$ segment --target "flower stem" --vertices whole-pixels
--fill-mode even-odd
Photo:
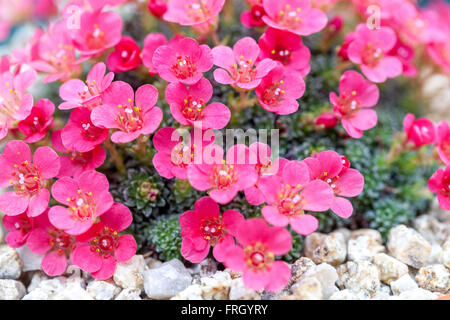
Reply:
[[[115,146],[111,142],[109,137],[104,143],[105,148],[108,150],[113,160],[118,171],[121,173],[125,170],[125,167],[122,156],[121,155],[117,150]]]

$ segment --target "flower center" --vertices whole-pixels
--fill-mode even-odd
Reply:
[[[78,95],[82,101],[84,105],[90,109],[92,109],[97,106],[100,105],[100,99],[95,99],[101,94],[101,90],[99,86],[96,81],[97,80],[85,80],[86,84],[83,90],[78,92]]]
[[[265,88],[262,95],[262,102],[267,105],[274,106],[278,105],[280,101],[282,101],[286,91],[279,87],[283,84],[283,80],[279,81],[281,82],[274,83],[273,82],[271,86]]]
[[[80,165],[84,168],[92,161],[92,151],[82,153],[74,151],[72,152],[71,153],[71,159],[72,163]]]
[[[253,5],[251,8],[251,16],[254,21],[260,23],[262,23],[262,18],[265,14],[265,11],[262,5],[256,4],[258,5]]]
[[[77,190],[78,195],[75,197],[67,198],[67,202],[69,202],[71,213],[73,218],[78,221],[83,222],[91,220],[96,218],[96,204],[92,196],[92,192],[84,192],[81,190]]]
[[[143,116],[140,108],[136,106],[132,106],[124,105],[119,104],[118,106],[121,110],[116,120],[121,130],[130,133],[142,129],[143,125]],[[127,101],[131,103],[131,99]]]
[[[341,191],[336,184],[336,181],[341,177],[338,175],[334,177],[329,177],[327,172],[324,172],[319,176],[319,180],[320,179],[328,184],[332,189],[335,194],[339,193]],[[342,170],[341,171],[342,173]]]
[[[368,43],[366,47],[364,49],[362,53],[362,62],[363,64],[373,68],[377,66],[379,62],[383,57],[384,53],[382,49],[374,46],[370,43]]]
[[[60,43],[50,51],[49,50],[45,52],[45,59],[54,67],[59,70],[66,72],[72,73],[73,69],[73,64],[76,59],[74,47],[72,45]]]
[[[233,165],[228,165],[224,164],[220,166],[214,166],[213,168],[212,179],[212,183],[215,189],[224,190],[228,189],[229,188],[236,183],[237,179],[237,175]]]
[[[342,116],[348,116],[354,113],[360,109],[360,104],[359,100],[355,99],[356,93],[357,95],[356,91],[352,91],[350,95],[346,94],[345,92],[340,95],[337,102],[337,106],[335,107],[335,111],[336,111]]]
[[[27,234],[31,231],[32,227],[31,219],[30,219],[25,215],[20,215],[14,223],[14,227],[16,231],[22,231],[20,232],[24,235]]]
[[[254,67],[254,62],[250,59],[245,61],[243,56],[240,56],[240,61],[232,66],[231,75],[234,80],[238,82],[245,83],[246,83],[250,82],[254,80],[256,75],[256,71]]]
[[[88,121],[81,124],[82,132],[81,130],[83,137],[87,140],[91,141],[96,140],[103,132],[105,130],[98,127],[97,127],[89,120]]]
[[[278,45],[271,51],[270,58],[272,59],[280,62],[284,65],[286,65],[290,63],[291,59],[291,51],[290,51],[287,49]]]
[[[213,244],[213,246],[220,241],[225,233],[223,224],[222,220],[219,216],[218,218],[207,219],[203,219],[201,223],[200,230],[201,234],[202,234],[204,239],[209,241],[212,246]]]
[[[300,25],[301,21],[300,15],[301,13],[301,8],[295,8],[297,9],[292,8],[290,4],[286,4],[284,10],[280,10],[278,15],[278,19],[277,20],[279,24],[285,27],[295,29]]]
[[[104,32],[101,30],[97,24],[94,24],[94,27],[92,31],[87,36],[85,40],[85,42],[88,48],[93,49],[99,49],[105,46],[105,45],[107,41],[104,36]]]
[[[36,194],[43,186],[38,169],[35,165],[26,160],[21,164],[17,166],[15,163],[13,171],[11,174],[10,184],[13,186],[17,194],[30,196]]]
[[[114,230],[110,228],[105,226],[96,236],[96,237],[89,241],[91,251],[96,252],[106,258],[114,254],[115,249],[118,247],[119,233]]]
[[[194,160],[194,156],[196,145],[194,144],[191,146],[186,145],[184,142],[181,142],[173,148],[171,155],[171,160],[173,165],[184,168],[190,163]]]
[[[441,193],[445,195],[450,196],[450,176],[445,176],[442,181],[442,184]]]
[[[208,19],[212,13],[210,9],[207,5],[207,1],[201,0],[203,1],[199,1],[184,5],[187,10],[187,15],[190,21],[195,22],[200,22],[204,21]]]
[[[291,217],[305,214],[303,208],[306,203],[305,199],[301,193],[302,188],[303,188],[300,184],[296,186],[292,186],[287,183],[282,189],[279,195],[278,202],[278,209],[281,214]]]
[[[0,98],[0,113],[6,114],[6,118],[13,118],[20,108],[22,99],[19,95],[17,90],[13,86],[10,82],[5,82],[4,87],[1,93]]]
[[[49,242],[51,246],[51,251],[55,250],[59,255],[64,255],[68,256],[72,250],[75,246],[75,237],[68,234],[61,230],[57,229],[49,229],[48,232],[50,237]]]
[[[265,271],[269,270],[274,260],[274,255],[271,251],[270,253],[265,246],[259,242],[257,242],[253,245],[250,245],[244,248],[244,254],[247,266],[247,267],[252,269],[256,271]]]
[[[192,58],[188,56],[177,56],[176,61],[176,62],[172,64],[171,69],[173,73],[174,73],[176,77],[183,80],[191,77],[196,74],[197,70],[197,66],[193,63]]]
[[[185,100],[184,98],[184,103],[182,107],[182,113],[186,119],[193,121],[197,121],[197,120],[202,118],[203,115],[202,110],[204,107],[205,102],[201,97],[198,101],[193,99],[193,98],[190,94]]]

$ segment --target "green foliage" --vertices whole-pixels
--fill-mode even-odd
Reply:
[[[168,216],[162,216],[157,219],[150,225],[146,231],[148,232],[148,237],[154,249],[158,254],[158,258],[162,260],[182,259],[180,251],[181,249],[181,237],[180,232],[181,228],[179,224],[179,215],[170,215]]]
[[[290,230],[293,242],[292,243],[292,249],[287,254],[282,257],[282,259],[290,263],[292,263],[302,256],[303,249],[303,245],[304,237],[292,230]]]

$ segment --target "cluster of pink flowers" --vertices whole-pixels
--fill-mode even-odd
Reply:
[[[99,279],[109,279],[113,274],[117,263],[129,260],[136,252],[137,244],[131,235],[121,234],[132,222],[131,210],[113,200],[106,175],[96,171],[106,160],[105,147],[116,162],[116,144],[136,144],[130,150],[146,147],[151,134],[155,153],[150,162],[163,178],[186,180],[195,189],[209,194],[195,201],[194,208],[181,214],[182,256],[195,264],[206,258],[212,246],[212,255],[227,267],[243,274],[244,283],[251,289],[281,290],[287,283],[291,273],[289,265],[275,258],[291,251],[292,239],[287,227],[302,235],[309,235],[319,227],[315,212],[331,211],[345,219],[354,213],[349,199],[361,194],[365,179],[345,157],[331,150],[315,153],[303,160],[275,159],[269,146],[263,143],[237,144],[226,150],[216,144],[213,129],[224,129],[230,122],[234,111],[257,104],[276,115],[288,115],[299,111],[299,101],[306,89],[305,78],[309,75],[311,54],[302,37],[323,31],[325,42],[344,29],[343,19],[330,13],[337,0],[247,0],[248,8],[239,18],[247,28],[264,28],[258,40],[245,36],[228,46],[216,38],[220,15],[226,0],[148,0],[149,12],[175,29],[191,27],[196,39],[177,33],[170,39],[160,33],[148,33],[142,46],[131,37],[123,34],[124,21],[111,7],[122,5],[127,0],[72,0],[61,8],[60,17],[43,29],[38,28],[26,47],[0,59],[0,139],[9,138],[0,157],[0,187],[10,189],[0,196],[0,209],[5,227],[9,230],[6,240],[11,247],[27,246],[32,252],[43,255],[42,268],[49,276],[63,275],[69,262]],[[418,74],[414,61],[416,54],[425,54],[444,72],[450,72],[450,8],[440,1],[428,9],[418,9],[410,0],[348,0],[361,18],[346,35],[338,53],[340,66],[350,66],[359,71],[340,69],[339,89],[329,94],[329,110],[314,120],[318,128],[333,128],[340,122],[348,137],[358,138],[377,124],[378,84],[401,75],[410,77]],[[450,126],[445,120],[437,126],[427,119],[408,114],[404,120],[404,150],[416,150],[425,145],[435,145],[439,158],[448,167],[436,171],[429,181],[429,189],[436,194],[441,207],[450,211]],[[38,17],[54,15],[57,10],[52,0],[19,0],[7,20],[0,4],[0,40],[22,7],[26,14]],[[55,105],[48,99],[35,100],[27,89],[42,75],[44,83],[60,81],[59,95],[63,102],[56,107],[70,116],[64,124],[54,121]],[[236,210],[221,211],[220,205],[230,204],[240,191],[251,205],[262,205],[261,217],[248,219]],[[132,70],[143,71],[141,76],[158,80],[155,85],[147,84],[135,87],[124,81],[114,80],[115,74]],[[230,106],[214,100],[209,73],[217,84],[231,86],[240,95],[230,97]],[[160,128],[164,112],[157,104],[163,95],[177,126]],[[381,8],[380,28],[372,28],[366,23],[368,7],[375,4]],[[90,69],[85,79],[80,75],[88,64]],[[212,38],[214,47],[203,43]],[[180,129],[188,129],[186,140]],[[51,196],[57,204],[49,208]],[[123,163],[115,162],[119,172]],[[79,9],[74,17],[73,6]]]
[[[8,244],[15,248],[25,245],[35,254],[45,254],[42,261],[42,269],[49,275],[54,276],[63,274],[67,266],[67,260],[70,259],[71,263],[90,273],[97,279],[108,279],[113,275],[117,261],[121,262],[129,260],[135,253],[137,246],[133,236],[118,234],[132,223],[132,215],[129,209],[121,204],[115,203],[109,191],[109,184],[106,176],[93,170],[87,170],[75,176],[63,174],[60,158],[56,152],[49,147],[39,147],[31,154],[30,147],[22,141],[12,140],[5,145],[4,151],[0,156],[0,163],[3,169],[0,178],[0,186],[12,190],[0,195],[0,211],[4,212],[3,223],[9,232],[6,238]],[[49,208],[50,188],[52,197],[66,207],[57,205]],[[61,177],[51,186],[54,177]]]

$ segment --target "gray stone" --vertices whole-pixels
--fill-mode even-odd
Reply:
[[[56,293],[61,291],[64,289],[66,280],[60,276],[59,278],[54,278],[46,280],[41,280],[37,286],[37,287],[33,288],[29,290],[28,294],[23,297],[23,300],[52,300]]]
[[[347,253],[347,248],[344,236],[340,233],[336,233],[327,235],[319,233],[314,233],[306,237],[305,242],[305,247],[304,252],[307,257],[313,260],[316,264],[323,263],[327,263],[333,265],[337,265],[341,264],[345,260]]]
[[[18,300],[22,299],[26,292],[25,286],[20,282],[15,280],[7,279],[0,279],[0,300]]]
[[[204,300],[202,294],[202,289],[201,285],[197,284],[192,284],[182,291],[178,293],[178,294],[171,298],[171,300]]]
[[[200,279],[200,283],[202,290],[202,295],[203,299],[208,300],[225,300],[229,299],[229,293],[232,279],[229,273],[222,271],[218,271],[213,275],[209,277],[204,277]]]
[[[379,241],[372,236],[362,234],[354,238],[350,238],[348,242],[348,249],[347,258],[352,261],[363,260],[372,261],[373,257],[377,254],[385,251],[384,247],[381,243],[381,236]]]
[[[114,274],[113,278],[116,284],[123,288],[133,288],[141,290],[144,288],[144,272],[146,268],[146,264],[144,259],[142,255],[136,255],[126,262],[118,263]]]
[[[22,263],[16,250],[12,248],[6,244],[4,245],[0,245],[0,279],[18,279],[22,272],[23,263]]]
[[[29,250],[27,246],[23,246],[21,247],[16,249],[17,252],[23,264],[23,268],[22,271],[24,272],[41,270],[41,263],[44,256],[43,254],[39,255],[35,254]]]
[[[439,264],[434,264],[436,265],[432,265],[420,268],[416,276],[416,281],[420,287],[429,291],[436,292],[440,292],[446,294],[450,292],[450,273],[448,269],[444,266]]]
[[[426,264],[429,258],[431,251],[431,246],[427,240],[415,230],[404,225],[398,225],[398,226],[390,230],[387,246],[392,255],[393,256],[404,263],[414,268],[418,269]]]
[[[387,284],[390,284],[390,282],[396,280],[401,276],[408,273],[408,269],[407,265],[396,259],[383,253],[379,253],[374,256],[373,262],[377,267],[379,271],[381,281]]]
[[[404,275],[400,277],[396,280],[391,282],[390,285],[392,291],[395,295],[399,295],[403,292],[410,291],[415,289],[419,289],[417,283],[413,280],[409,274],[404,274]]]
[[[114,284],[106,281],[99,281],[95,280],[95,281],[90,282],[87,287],[86,290],[95,300],[112,300],[120,293],[121,289]]]
[[[434,300],[438,298],[437,294],[421,288],[417,288],[417,289],[410,290],[402,292],[399,296],[392,296],[391,299],[400,300]]]
[[[124,289],[119,293],[115,299],[116,300],[142,300],[141,296],[140,298],[141,292],[141,290],[139,289],[127,288],[125,289]]]
[[[414,227],[426,240],[432,244],[434,243],[438,244],[442,244],[447,238],[450,234],[450,231],[447,225],[439,221],[434,217],[430,215],[426,214],[427,215],[422,215],[418,217],[414,220]]]
[[[292,284],[296,282],[302,275],[310,269],[315,267],[316,265],[312,260],[306,257],[302,257],[298,259],[292,264],[291,269],[292,276],[290,280],[290,284]]]
[[[229,299],[232,300],[261,300],[261,296],[260,292],[256,291],[250,289],[245,286],[241,277],[230,280],[231,281],[229,295]]]
[[[145,292],[150,299],[169,299],[185,289],[191,284],[192,278],[190,273],[179,260],[175,259],[167,262],[156,268],[144,271],[144,286]]]
[[[296,283],[291,287],[291,291],[293,296],[296,300],[323,300],[322,286],[321,282],[315,277],[305,277]]]
[[[379,272],[377,267],[373,264],[367,261],[349,261],[345,264],[341,265],[337,267],[337,271],[339,278],[336,284],[342,289],[350,289],[354,291],[366,291],[370,296],[374,296],[375,294],[380,288]]]
[[[448,268],[450,269],[450,239],[443,244],[441,253],[440,254],[440,262]]]
[[[349,289],[343,289],[345,290],[338,291],[333,294],[329,299],[330,300],[369,300],[371,297],[367,292],[363,291],[356,291]]]

